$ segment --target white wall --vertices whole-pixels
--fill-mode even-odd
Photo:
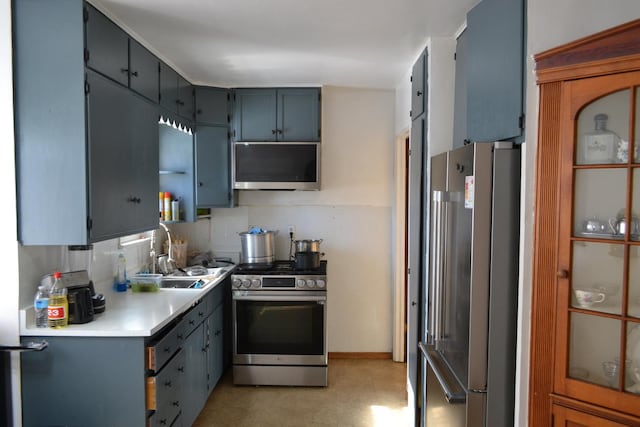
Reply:
[[[527,11],[528,15],[527,56],[526,114],[527,120],[525,153],[526,159],[526,170],[523,180],[524,209],[523,214],[524,224],[523,235],[524,239],[523,256],[524,262],[522,266],[520,295],[521,299],[522,318],[519,327],[520,333],[518,387],[519,393],[516,411],[517,420],[516,425],[527,425],[528,379],[530,324],[530,303],[532,282],[531,259],[532,259],[535,176],[535,165],[538,131],[537,126],[538,106],[538,94],[535,82],[534,63],[531,55],[640,17],[640,3],[636,0],[617,0],[612,3],[605,0],[567,0],[560,2],[552,0],[528,1]]]
[[[374,90],[327,86],[323,87],[322,114],[321,191],[240,191],[237,209],[214,209],[212,220],[201,220],[195,225],[176,227],[176,232],[184,234],[189,240],[189,246],[212,250],[216,253],[240,252],[240,239],[237,233],[247,230],[249,226],[258,226],[276,231],[276,257],[283,260],[289,257],[288,224],[296,227],[295,239],[323,239],[320,248],[328,262],[328,314],[329,352],[390,352],[392,343],[391,207],[393,199],[394,121],[394,92],[389,90]]]

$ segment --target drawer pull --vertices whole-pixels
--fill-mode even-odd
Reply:
[[[171,348],[169,347],[165,347],[164,351],[165,353],[169,353],[171,352]]]
[[[189,324],[192,325],[196,324],[195,323],[195,320],[189,320]]]
[[[171,381],[167,381],[164,383],[165,387],[169,387],[168,388],[172,387],[172,383]]]
[[[167,424],[167,420],[165,419],[161,419],[159,422],[160,424],[165,425]]]
[[[180,406],[179,401],[174,401],[173,400],[172,405],[178,407]]]
[[[177,369],[177,370],[182,373],[184,373],[184,367],[182,366]]]

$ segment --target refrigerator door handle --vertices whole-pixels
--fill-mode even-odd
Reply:
[[[420,342],[418,343],[419,348],[435,375],[448,403],[464,403],[466,400],[466,391],[459,383],[453,374],[432,346],[427,346]]]
[[[446,203],[449,197],[448,192],[444,191],[433,191],[433,202],[434,206],[433,213],[433,228],[434,232],[433,241],[433,260],[432,279],[431,296],[432,306],[430,312],[431,316],[432,334],[433,343],[437,345],[442,338],[442,288],[444,279],[445,265],[445,249],[446,239],[445,235],[446,225]]]

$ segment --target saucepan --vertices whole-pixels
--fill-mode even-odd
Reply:
[[[295,252],[320,252],[320,243],[322,242],[322,238],[318,240],[294,240]]]

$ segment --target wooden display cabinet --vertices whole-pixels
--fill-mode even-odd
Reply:
[[[537,151],[533,288],[529,419],[529,426],[601,426],[640,425],[640,48],[640,19],[536,55],[536,70],[540,90],[539,135]]]

